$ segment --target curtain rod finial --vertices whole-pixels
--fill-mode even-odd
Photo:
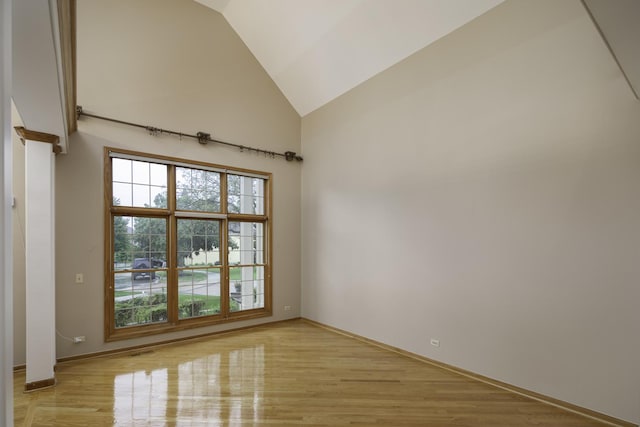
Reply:
[[[292,160],[301,161],[304,159],[300,156],[296,155],[296,153],[292,151],[286,151],[284,154],[286,160],[289,161],[294,161]]]

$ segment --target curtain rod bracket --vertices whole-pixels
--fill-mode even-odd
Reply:
[[[209,133],[201,132],[197,132],[196,137],[197,135],[197,139],[200,144],[205,145],[209,142],[210,138],[210,134]]]

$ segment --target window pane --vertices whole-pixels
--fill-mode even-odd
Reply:
[[[220,314],[220,268],[191,268],[189,269],[180,269],[178,282],[179,302],[178,310],[180,319]]]
[[[227,185],[228,197],[227,201],[229,213],[256,214],[259,215],[264,215],[264,179],[230,174],[227,177]]]
[[[230,267],[229,283],[230,311],[240,311],[264,307],[264,266],[247,266],[243,267]]]
[[[144,278],[136,277],[136,272],[114,273],[114,304],[115,324],[116,328],[151,323],[167,322],[167,274],[166,270],[151,271]]]
[[[139,217],[124,217],[128,224],[134,224],[128,231],[131,244],[129,249],[131,253],[130,257],[133,261],[131,268],[137,269],[150,268],[159,268],[166,264],[167,256],[167,220],[163,218]],[[148,265],[144,268],[142,265]]]
[[[123,159],[112,158],[112,185],[114,205],[126,206],[145,207],[167,208],[167,166],[148,162],[135,161]]]
[[[125,183],[121,183],[113,182],[113,206],[132,206],[132,188],[131,184]]]
[[[133,240],[133,217],[118,216],[114,216],[113,221],[114,253],[114,268],[116,271],[131,268],[133,257],[133,251],[134,247]]]
[[[264,224],[257,222],[243,222],[231,221],[228,226],[229,230],[228,235],[228,240],[229,252],[228,256],[230,265],[237,265],[264,264]]]
[[[131,161],[117,158],[112,158],[112,180],[115,182],[124,182],[128,183],[132,182],[131,173]]]
[[[135,161],[131,161],[132,169],[133,181],[131,182],[142,184],[149,184],[149,163],[147,162]]]
[[[216,220],[196,219],[178,219],[177,223],[178,241],[178,266],[213,266],[221,264],[220,251],[220,221]]]
[[[137,269],[154,269],[166,267],[167,252],[166,243],[166,219],[162,218],[134,217],[130,216],[113,216],[114,247],[114,270]]]
[[[133,206],[146,207],[151,207],[150,195],[149,186],[145,185],[134,184],[132,185],[133,195]]]
[[[154,163],[150,163],[150,184],[156,186],[163,187],[167,188],[167,169],[166,165],[158,164]]]
[[[220,173],[195,169],[180,167],[176,167],[176,201],[178,210],[184,210],[206,212],[220,212]]]

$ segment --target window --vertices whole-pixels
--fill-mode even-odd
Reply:
[[[270,174],[232,169],[216,165],[105,148],[105,194],[108,201],[106,216],[106,280],[105,321],[106,341],[271,315],[270,245]]]

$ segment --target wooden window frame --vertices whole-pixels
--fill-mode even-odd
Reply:
[[[272,315],[272,270],[273,266],[272,245],[272,173],[225,166],[203,162],[126,150],[117,148],[104,147],[104,239],[105,245],[104,284],[104,336],[106,342],[179,331],[189,329],[270,316]],[[178,307],[177,222],[178,218],[200,218],[197,213],[190,217],[188,211],[177,211],[176,206],[176,193],[175,170],[176,166],[199,168],[218,171],[221,175],[220,186],[220,205],[221,213],[215,215],[220,222],[220,271],[220,313],[186,319],[178,319]],[[115,328],[115,292],[114,241],[113,218],[118,215],[162,217],[168,219],[167,240],[167,321]],[[228,223],[233,221],[259,222],[264,224],[263,248],[264,254],[264,278],[264,307],[230,312],[229,272],[230,266],[228,260],[227,240],[228,234]],[[168,165],[167,198],[167,209],[118,206],[113,206],[112,160],[115,156],[165,164]],[[227,174],[264,178],[264,215],[227,213]]]

